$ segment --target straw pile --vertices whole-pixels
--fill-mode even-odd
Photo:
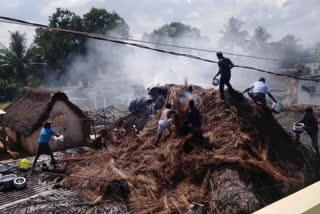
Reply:
[[[79,176],[96,177],[126,185],[161,190],[155,191],[131,188],[100,182],[92,182],[69,178],[64,179],[60,184],[65,187],[77,188],[82,195],[93,201],[102,196],[104,200],[112,198],[128,203],[131,209],[136,213],[185,213],[188,209],[188,205],[195,203],[200,203],[204,205],[203,213],[250,213],[287,195],[315,181],[315,176],[312,159],[303,146],[294,144],[293,137],[282,128],[274,118],[271,112],[256,104],[250,102],[239,94],[234,98],[228,97],[228,101],[220,101],[218,92],[212,89],[206,90],[199,87],[193,87],[192,96],[196,96],[200,101],[198,107],[202,115],[203,137],[194,136],[183,129],[183,121],[187,105],[188,99],[180,99],[185,95],[186,87],[173,86],[168,89],[164,103],[169,102],[175,105],[177,112],[175,128],[171,131],[166,129],[158,147],[151,146],[156,137],[157,123],[162,111],[144,111],[122,118],[120,122],[106,130],[99,139],[103,146],[93,155],[66,159],[73,167],[70,173]],[[130,128],[132,124],[140,121],[139,133]],[[111,131],[120,126],[127,131],[121,134]]]

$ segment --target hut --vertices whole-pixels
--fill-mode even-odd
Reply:
[[[90,126],[87,118],[80,108],[71,102],[69,100],[66,94],[60,91],[53,91],[26,87],[22,89],[21,94],[14,102],[7,107],[4,119],[9,142],[19,145],[30,154],[34,155],[37,151],[39,134],[44,121],[49,120],[52,122],[52,128],[58,133],[64,136],[63,141],[52,139],[50,143],[51,150],[55,151],[78,146],[83,145],[90,133]]]

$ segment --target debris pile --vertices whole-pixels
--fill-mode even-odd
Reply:
[[[250,213],[310,184],[317,179],[311,156],[305,148],[294,143],[293,137],[280,126],[270,111],[239,96],[235,99],[229,96],[226,101],[220,101],[218,92],[212,89],[207,90],[194,86],[192,92],[199,100],[198,108],[201,113],[202,121],[203,137],[195,136],[180,130],[187,107],[187,99],[180,103],[181,97],[188,88],[172,85],[167,87],[165,95],[161,95],[165,103],[169,102],[173,104],[177,113],[175,121],[176,131],[165,130],[158,147],[152,145],[156,137],[158,122],[161,112],[151,108],[152,102],[147,101],[144,109],[139,112],[134,112],[123,118],[103,132],[99,138],[102,148],[92,155],[70,158],[66,160],[73,168],[71,175],[104,179],[115,183],[81,180],[73,178],[66,178],[58,184],[64,187],[71,187],[77,189],[81,195],[92,201],[100,197],[105,200],[112,198],[122,198],[135,213],[186,213],[191,204],[203,204],[202,211],[206,213]],[[122,135],[111,131],[121,126],[125,131]],[[140,133],[131,128],[134,125],[138,126]]]
[[[129,112],[122,111],[118,109],[113,105],[112,105],[105,108],[102,108],[95,111],[88,110],[86,111],[85,112],[90,119],[93,124],[97,126],[100,125],[109,125],[113,123],[120,118],[126,115]]]

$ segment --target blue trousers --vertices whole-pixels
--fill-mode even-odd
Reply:
[[[313,134],[309,134],[310,137],[312,141],[312,145],[315,150],[315,151],[319,156],[319,152],[318,139],[318,134],[317,132]],[[300,139],[300,133],[296,133],[296,140],[299,141]]]

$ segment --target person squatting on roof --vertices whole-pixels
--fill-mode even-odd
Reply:
[[[222,52],[217,52],[217,57],[219,60],[218,64],[219,68],[219,69],[218,73],[214,76],[214,80],[218,75],[222,74],[221,75],[219,87],[220,96],[221,100],[224,100],[224,85],[226,85],[227,86],[230,93],[231,95],[234,91],[234,90],[230,83],[231,75],[231,70],[234,66],[234,65],[230,59],[223,56]]]
[[[276,99],[273,97],[265,83],[266,82],[265,78],[260,78],[259,81],[255,82],[248,87],[242,94],[245,94],[247,91],[249,96],[254,102],[258,102],[263,103],[261,104],[266,105],[266,94],[276,103],[277,103]]]
[[[312,141],[313,148],[314,148],[317,155],[319,156],[320,154],[319,155],[318,136],[318,121],[314,115],[313,113],[313,109],[311,107],[307,107],[304,111],[305,113],[302,119],[296,123],[302,123],[304,124],[304,128],[310,137]],[[296,132],[296,142],[299,142],[300,138],[300,133]]]
[[[40,132],[40,136],[38,141],[38,143],[39,141],[37,154],[33,164],[33,170],[35,167],[36,163],[38,159],[41,154],[45,154],[50,155],[54,168],[56,168],[56,160],[55,160],[52,152],[49,145],[49,142],[52,136],[54,135],[58,137],[61,136],[55,132],[55,131],[51,129],[51,124],[49,121],[45,121],[43,127]]]
[[[189,103],[189,108],[187,112],[187,116],[186,121],[187,124],[189,129],[195,133],[200,134],[201,134],[201,118],[200,113],[196,107],[195,108],[195,104],[194,100],[190,100]]]
[[[176,112],[175,111],[171,109],[171,104],[166,104],[166,107],[162,112],[160,119],[158,123],[158,128],[156,142],[155,140],[154,145],[158,145],[160,139],[162,135],[166,128],[173,124],[174,122],[174,116]]]

